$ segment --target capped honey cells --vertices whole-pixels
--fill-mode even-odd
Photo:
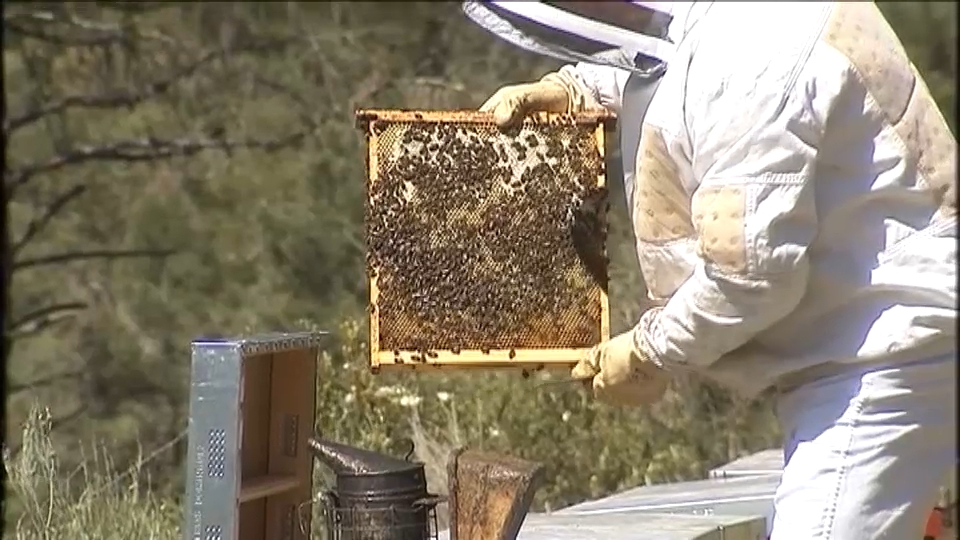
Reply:
[[[517,133],[502,133],[493,124],[466,121],[420,120],[412,113],[406,121],[371,119],[367,132],[370,145],[368,195],[365,211],[368,273],[374,302],[369,308],[380,351],[418,351],[423,362],[439,351],[512,350],[538,348],[586,348],[601,341],[602,302],[607,283],[606,216],[603,159],[596,135],[597,123],[576,122],[571,116],[524,123]]]

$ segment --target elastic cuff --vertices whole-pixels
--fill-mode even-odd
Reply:
[[[658,315],[662,308],[657,307],[646,310],[642,315],[638,323],[633,330],[633,340],[634,346],[642,357],[660,368],[664,368],[664,363],[662,359],[662,355],[652,346],[653,341],[650,338],[650,334],[654,329],[654,323]]]
[[[567,95],[567,112],[572,113],[579,112],[590,109],[595,109],[600,107],[578,75],[570,66],[565,66],[558,71],[547,74],[540,80],[544,82],[550,82],[558,84],[563,87]]]

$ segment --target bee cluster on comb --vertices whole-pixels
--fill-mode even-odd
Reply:
[[[385,365],[539,365],[556,361],[567,363],[608,336],[605,241],[607,208],[603,148],[610,129],[609,117],[601,115],[551,115],[525,121],[515,133],[503,133],[483,113],[463,112],[361,111],[357,117],[368,138],[368,186],[365,213],[370,306],[371,365],[375,368]]]

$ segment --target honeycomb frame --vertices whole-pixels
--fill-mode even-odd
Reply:
[[[547,368],[567,368],[581,360],[592,345],[577,347],[528,347],[473,349],[436,348],[427,350],[410,348],[381,349],[380,299],[379,276],[367,261],[367,274],[369,293],[369,355],[370,367],[375,373],[382,368],[507,368],[522,369],[526,372]],[[494,126],[492,114],[475,111],[440,111],[371,109],[356,111],[356,127],[364,132],[366,137],[367,211],[372,203],[373,187],[380,177],[380,134],[392,124],[445,124]],[[524,120],[523,126],[575,125],[580,129],[590,129],[601,165],[595,186],[604,191],[607,186],[605,159],[607,145],[612,143],[616,117],[608,112],[592,111],[574,114],[538,113]],[[608,340],[610,333],[610,318],[607,291],[606,285],[597,287],[596,302],[599,312],[596,322],[598,326],[596,344]],[[607,226],[605,210],[603,228],[603,256],[606,257]],[[366,233],[369,257],[369,229]]]

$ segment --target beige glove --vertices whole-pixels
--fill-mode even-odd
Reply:
[[[649,405],[661,399],[665,393],[670,379],[669,375],[664,369],[642,355],[634,343],[634,330],[630,330],[594,347],[587,356],[574,367],[571,374],[575,379],[588,379],[592,377],[592,385],[595,397],[600,400],[611,404],[632,406]]]
[[[502,87],[479,108],[480,112],[492,112],[497,125],[502,128],[513,126],[529,114],[539,112],[567,113],[578,112],[589,109],[599,109],[600,106],[573,75],[564,68],[558,72],[548,74],[537,82]]]

